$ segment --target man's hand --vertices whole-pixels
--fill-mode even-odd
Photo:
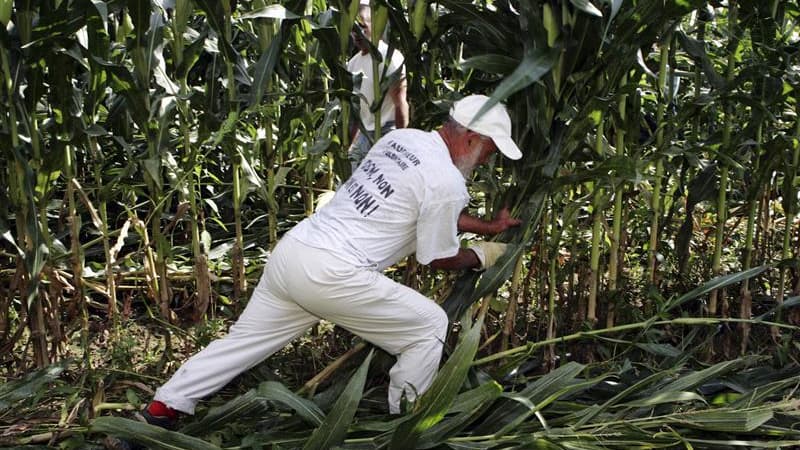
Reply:
[[[517,219],[511,217],[510,211],[508,207],[504,207],[497,213],[494,219],[490,222],[491,226],[494,231],[494,234],[498,234],[510,228],[519,226],[521,224],[521,220]]]
[[[521,225],[521,220],[515,219],[511,217],[508,207],[499,210],[494,219],[490,221],[485,221],[475,217],[471,216],[465,212],[462,212],[458,220],[458,230],[461,232],[466,232],[484,235],[493,235],[498,234],[510,228]]]
[[[468,248],[476,254],[481,264],[480,269],[486,269],[494,265],[501,256],[506,252],[508,245],[504,243],[482,241],[473,244]]]

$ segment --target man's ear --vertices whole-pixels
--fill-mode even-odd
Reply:
[[[473,146],[474,141],[478,141],[478,142],[482,141],[483,137],[481,134],[471,130],[467,129],[467,133],[468,143]]]
[[[471,139],[483,140],[484,139],[484,135],[469,129],[467,129]]]

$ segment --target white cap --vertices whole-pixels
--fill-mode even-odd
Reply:
[[[472,131],[491,138],[499,150],[507,157],[513,160],[521,159],[522,155],[521,151],[511,138],[511,120],[504,105],[497,103],[477,118],[477,114],[489,99],[486,95],[470,95],[454,103],[449,115],[458,123]]]

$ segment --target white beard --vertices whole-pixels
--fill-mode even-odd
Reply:
[[[478,164],[478,160],[483,150],[484,143],[482,141],[477,148],[473,149],[471,152],[463,156],[459,159],[454,161],[454,164],[459,171],[465,179],[469,178],[475,168]]]

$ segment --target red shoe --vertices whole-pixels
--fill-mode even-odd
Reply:
[[[153,401],[142,411],[142,415],[149,424],[161,427],[170,430],[176,430],[179,416],[179,412],[167,406],[163,403],[159,401]]]

